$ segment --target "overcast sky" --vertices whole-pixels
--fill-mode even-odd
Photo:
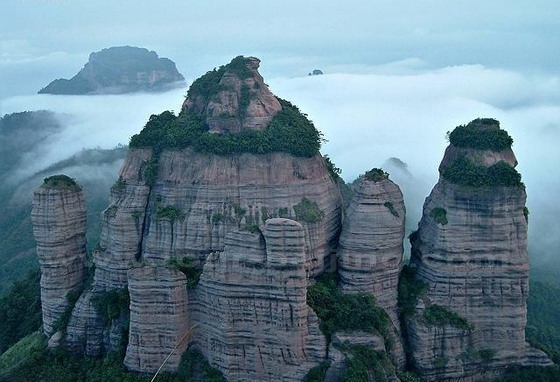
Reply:
[[[389,1],[246,0],[226,1],[157,0],[2,0],[0,7],[0,114],[44,108],[75,115],[74,121],[38,161],[30,159],[26,174],[85,147],[113,147],[118,143],[128,143],[129,136],[139,131],[150,114],[168,109],[178,111],[187,88],[159,95],[77,97],[36,95],[37,91],[56,78],[70,78],[82,68],[91,52],[112,46],[127,45],[145,47],[175,61],[181,73],[190,81],[241,54],[258,56],[262,61],[260,71],[274,93],[297,104],[313,120],[329,141],[323,148],[343,170],[346,181],[375,166],[382,166],[389,157],[398,157],[408,164],[412,178],[392,177],[399,180],[409,203],[409,219],[416,224],[423,200],[438,179],[437,168],[446,145],[445,132],[478,117],[496,117],[515,139],[514,147],[528,191],[534,244],[544,256],[560,246],[560,205],[549,195],[560,195],[557,166],[560,161],[560,2],[551,0]],[[306,77],[314,69],[324,70],[326,76]]]
[[[0,81],[4,93],[35,89],[49,82],[54,74],[58,77],[70,77],[80,69],[90,52],[117,45],[134,45],[148,48],[176,61],[181,72],[189,78],[195,77],[239,54],[258,56],[266,62],[265,76],[299,76],[317,67],[327,71],[344,71],[414,58],[421,65],[432,67],[465,64],[479,64],[490,67],[557,72],[560,67],[560,7],[556,0],[489,0],[419,1],[389,0],[379,1],[347,0],[343,1],[293,0],[272,1],[264,0],[207,0],[203,1],[181,0],[3,0],[0,4]],[[27,87],[18,76],[13,64],[28,72]]]

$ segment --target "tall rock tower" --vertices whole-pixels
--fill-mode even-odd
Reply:
[[[427,381],[481,381],[502,373],[508,365],[547,365],[551,363],[543,353],[532,348],[525,342],[526,302],[528,295],[527,215],[525,188],[515,168],[517,161],[511,149],[512,140],[506,131],[500,129],[498,121],[491,119],[477,119],[464,126],[460,126],[448,135],[450,143],[439,168],[440,178],[424,205],[422,218],[416,232],[411,235],[412,252],[411,266],[416,269],[416,278],[425,283],[425,293],[420,293],[414,314],[406,318],[412,365]]]
[[[92,287],[78,300],[68,326],[65,344],[75,352],[98,355],[118,348],[120,335],[125,334],[126,317],[104,315],[100,306],[107,296],[129,294],[129,328],[125,364],[131,370],[154,373],[170,353],[164,370],[175,370],[179,365],[181,352],[189,345],[195,347],[218,369],[235,380],[274,380],[299,381],[312,366],[319,364],[326,354],[325,340],[318,328],[318,318],[306,303],[306,287],[331,264],[330,256],[337,243],[342,211],[341,195],[320,152],[321,136],[310,121],[293,105],[274,96],[258,72],[259,59],[240,57],[217,69],[207,73],[192,84],[181,112],[176,117],[171,111],[152,116],[140,133],[132,137],[127,158],[111,191],[110,206],[103,212],[100,242],[94,254],[95,270]]]
[[[32,217],[34,235],[37,243],[37,250],[41,271],[41,298],[43,322],[43,329],[46,336],[50,337],[57,331],[57,326],[71,303],[75,302],[81,292],[87,274],[86,243],[86,212],[85,203],[81,187],[73,179],[63,175],[56,175],[45,179],[44,184],[34,192]]]

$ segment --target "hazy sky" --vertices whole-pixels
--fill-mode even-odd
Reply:
[[[347,0],[343,1],[293,0],[274,1],[256,0],[207,0],[203,1],[181,0],[3,0],[0,4],[0,81],[3,94],[34,90],[47,84],[54,77],[70,77],[80,69],[90,52],[117,45],[134,45],[148,48],[176,61],[181,72],[191,79],[239,54],[255,55],[267,62],[265,76],[276,75],[299,76],[317,67],[329,72],[381,64],[413,58],[426,67],[439,67],[462,64],[479,64],[489,67],[558,72],[560,65],[560,7],[556,0],[497,0],[413,1],[395,0],[379,1]],[[14,64],[27,73],[28,80],[25,85],[19,76]]]
[[[323,148],[343,170],[346,181],[373,167],[380,166],[390,157],[397,157],[408,163],[412,178],[393,176],[403,187],[409,206],[409,221],[418,222],[422,201],[438,179],[437,168],[446,145],[445,132],[478,117],[496,117],[515,139],[514,147],[528,191],[533,244],[546,256],[560,247],[560,206],[552,195],[560,195],[560,182],[557,172],[560,155],[560,4],[557,0],[383,1],[328,1],[306,0],[262,1],[98,0],[2,0],[0,7],[0,114],[45,108],[74,115],[65,132],[48,143],[40,161],[32,158],[23,173],[35,171],[84,147],[112,147],[139,131],[149,115],[167,109],[178,111],[187,88],[159,95],[109,96],[51,96],[34,94],[55,78],[71,78],[83,66],[91,52],[118,45],[133,45],[155,50],[160,56],[171,58],[189,81],[241,54],[258,56],[262,61],[260,71],[274,93],[297,104],[313,120],[329,141]],[[315,68],[324,70],[326,76],[306,77]]]

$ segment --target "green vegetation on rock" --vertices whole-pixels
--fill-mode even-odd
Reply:
[[[191,289],[195,288],[198,284],[203,270],[197,268],[194,264],[192,259],[187,257],[180,258],[173,258],[167,261],[167,265],[183,273],[187,278],[187,289]]]
[[[313,202],[308,199],[304,197],[298,204],[293,206],[294,212],[296,216],[296,221],[311,223],[321,221],[324,217],[324,212],[318,207],[317,203]]]
[[[156,220],[168,220],[172,222],[179,220],[185,220],[186,215],[180,208],[173,206],[162,206],[158,205],[156,210],[155,217]]]
[[[309,371],[304,378],[303,382],[322,382],[325,380],[325,376],[327,371],[331,364],[331,362],[329,361],[323,361],[318,365],[309,370]]]
[[[456,313],[443,306],[435,304],[433,304],[426,307],[423,316],[424,320],[428,326],[443,326],[447,325],[455,327],[459,329],[468,330],[472,330],[473,328],[471,324],[469,324],[467,320]]]
[[[418,303],[418,299],[424,297],[428,289],[428,285],[422,281],[415,278],[416,269],[408,265],[405,265],[402,270],[399,276],[398,291],[398,300],[400,312],[403,318],[413,317],[415,314],[416,306]]]
[[[437,224],[446,225],[448,222],[446,215],[447,211],[444,208],[440,207],[435,207],[430,211],[429,216],[433,218]]]
[[[484,150],[500,151],[511,147],[513,140],[506,131],[501,129],[498,120],[487,118],[480,118],[472,121],[466,125],[461,125],[455,128],[452,132],[448,133],[449,142],[455,146],[465,148],[470,148]]]
[[[515,187],[524,188],[524,184],[521,180],[521,175],[505,161],[501,161],[489,167],[478,165],[474,163],[466,157],[459,157],[443,170],[443,178],[454,184],[473,187]]]
[[[115,289],[105,292],[100,295],[94,295],[92,300],[97,311],[103,318],[107,324],[113,320],[129,314],[130,296],[127,288],[123,288],[121,289]]]
[[[346,362],[346,368],[342,376],[342,382],[358,382],[374,380],[375,381],[388,381],[388,375],[392,374],[395,370],[395,368],[385,353],[376,351],[364,345],[350,345],[348,349],[349,356]]]
[[[394,206],[392,202],[391,202],[388,201],[383,204],[391,213],[393,215],[396,217],[399,217],[399,215]]]
[[[50,189],[64,189],[72,191],[81,191],[82,187],[72,178],[63,174],[55,175],[45,178],[42,187]]]
[[[384,310],[376,306],[374,296],[365,293],[353,294],[344,294],[339,287],[336,274],[325,273],[317,278],[316,284],[308,288],[307,295],[307,303],[316,313],[320,320],[320,329],[327,338],[329,342],[332,335],[338,330],[343,330],[347,331],[360,330],[368,332],[372,332],[376,331],[384,335],[386,334],[389,321],[388,317]]]
[[[364,178],[369,181],[378,182],[389,178],[389,174],[383,170],[379,168],[374,168],[364,173]]]

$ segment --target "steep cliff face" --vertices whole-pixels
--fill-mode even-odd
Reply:
[[[116,94],[143,91],[159,91],[167,89],[174,83],[185,80],[177,70],[174,62],[166,58],[159,58],[157,53],[143,48],[123,46],[104,49],[98,52],[91,53],[88,61],[78,74],[70,79],[58,79],[53,81],[39,91],[40,94]]]
[[[526,302],[528,295],[527,220],[525,205],[526,193],[518,175],[511,166],[517,163],[510,148],[498,146],[498,150],[473,147],[456,147],[452,140],[440,167],[441,177],[424,204],[423,216],[416,232],[411,236],[412,250],[411,265],[416,268],[416,277],[426,283],[427,291],[417,305],[415,315],[407,319],[413,365],[426,380],[449,380],[478,381],[503,372],[505,367],[512,364],[529,365],[551,364],[544,354],[532,348],[525,342]],[[474,128],[473,133],[485,133]]]
[[[92,286],[78,301],[67,329],[66,346],[78,352],[94,355],[117,349],[119,334],[125,330],[118,322],[104,322],[96,302],[112,291],[127,288],[130,294],[130,325],[125,363],[131,370],[154,373],[169,353],[175,349],[166,367],[170,370],[177,368],[182,350],[190,343],[200,348],[214,366],[236,380],[269,380],[281,377],[297,381],[326,355],[325,337],[319,332],[317,317],[306,304],[306,289],[312,278],[331,266],[331,253],[336,244],[341,221],[341,196],[318,150],[318,134],[311,139],[314,153],[298,156],[285,152],[213,154],[188,144],[177,144],[176,127],[185,120],[167,113],[152,120],[130,150],[111,193],[110,206],[103,212],[101,240],[94,254],[95,274]],[[203,104],[197,89],[200,79],[193,84],[182,115],[189,121],[184,128],[188,136],[190,123],[201,121],[194,129],[203,139],[226,139],[239,130],[252,132],[265,128],[282,106],[267,88],[257,71],[258,59],[242,59],[245,69],[235,68],[236,62],[220,69],[220,82]],[[230,104],[232,93],[250,85],[252,89],[248,106],[236,101]],[[240,125],[232,128],[228,118],[215,118],[216,108],[230,111]],[[247,337],[247,329],[257,336],[256,327],[265,331],[258,343]],[[162,142],[149,134],[161,134],[165,129],[168,146],[155,144]],[[195,328],[188,339],[182,338],[189,328]],[[196,270],[202,271],[201,282],[197,285]]]
[[[226,237],[226,244],[223,252],[210,255],[205,265],[197,292],[194,319],[200,325],[197,329],[196,344],[211,362],[223,371],[228,380],[281,381],[301,381],[308,370],[324,359],[326,349],[325,338],[318,330],[318,318],[306,303],[307,280],[305,270],[305,233],[302,225],[290,219],[275,218],[267,220],[263,233],[233,232]]]
[[[128,346],[124,363],[127,368],[135,371],[152,373],[162,365],[167,357],[171,355],[165,364],[163,370],[175,371],[180,363],[181,355],[188,345],[189,325],[188,321],[186,279],[185,275],[177,270],[154,266],[146,266],[133,269],[129,272],[130,312],[130,330]]]
[[[45,183],[34,191],[32,218],[34,235],[37,243],[37,249],[41,270],[41,299],[43,319],[43,329],[46,336],[51,337],[55,332],[59,323],[65,312],[75,300],[81,291],[87,274],[86,243],[86,214],[85,203],[81,188],[74,180],[65,176],[54,176],[45,179]]]
[[[402,266],[405,212],[403,197],[399,187],[388,179],[382,179],[375,181],[363,178],[356,189],[356,194],[348,208],[346,218],[341,233],[337,254],[342,290],[351,293],[370,293],[374,295],[378,306],[383,307],[392,320],[394,325],[398,328],[397,298],[398,276]]]
[[[394,363],[401,368],[405,365],[405,356],[401,338],[397,304],[399,274],[402,268],[403,252],[404,226],[406,213],[402,194],[398,186],[388,179],[387,174],[379,169],[373,169],[381,176],[371,177],[364,176],[356,188],[354,197],[348,208],[340,236],[339,245],[337,250],[338,270],[341,280],[341,288],[346,293],[369,293],[375,297],[376,305],[384,309],[392,323],[387,333],[393,344],[390,353]]]

